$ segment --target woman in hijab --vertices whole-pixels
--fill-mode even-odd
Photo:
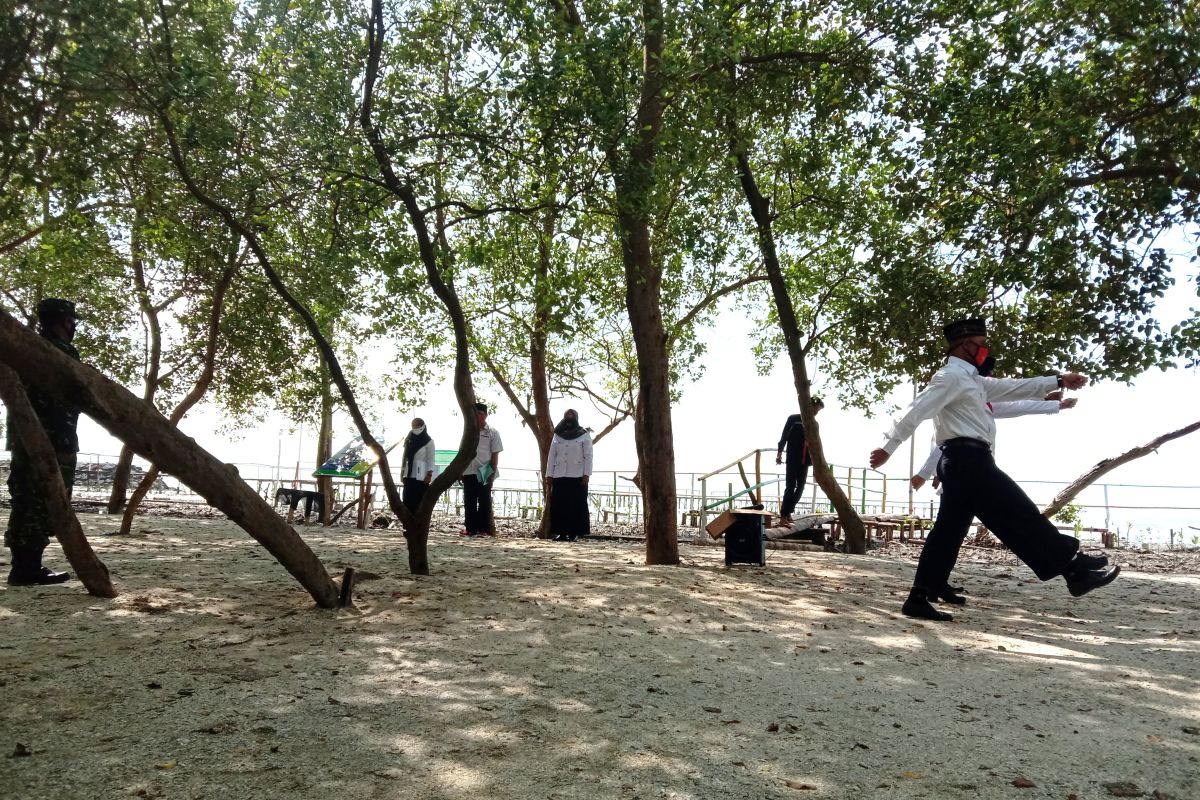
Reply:
[[[415,512],[426,492],[436,470],[435,457],[435,446],[421,418],[413,418],[410,434],[404,439],[403,465],[402,472],[404,477],[402,502],[410,512]]]
[[[593,463],[593,449],[590,430],[580,426],[577,411],[568,408],[561,422],[557,425],[546,464],[545,479],[550,498],[551,532],[555,541],[575,541],[578,537],[589,535],[588,485]]]

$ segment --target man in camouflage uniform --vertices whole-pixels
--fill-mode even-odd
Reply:
[[[68,572],[54,572],[42,565],[42,554],[49,542],[51,532],[46,496],[48,490],[33,477],[28,459],[10,419],[7,429],[7,449],[12,453],[8,481],[11,510],[4,541],[12,554],[12,568],[7,582],[12,585],[39,585],[61,583],[71,578]],[[28,397],[55,451],[64,483],[69,497],[73,487],[78,447],[77,425],[79,410],[26,386]],[[38,306],[39,331],[51,344],[78,361],[80,355],[71,343],[77,327],[74,302],[47,297]]]

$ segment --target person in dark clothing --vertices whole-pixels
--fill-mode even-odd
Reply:
[[[469,537],[495,535],[493,527],[491,493],[493,484],[498,474],[499,453],[504,449],[499,432],[487,422],[488,408],[484,403],[476,403],[475,411],[479,429],[479,437],[475,456],[468,465],[462,477],[465,526],[460,535]]]
[[[577,410],[568,409],[556,427],[546,463],[545,476],[546,486],[551,498],[550,505],[551,529],[555,541],[575,541],[590,534],[590,519],[588,507],[588,489],[593,461],[593,447],[590,429],[580,426]]]
[[[783,463],[785,449],[787,458],[786,467],[785,490],[781,503],[780,516],[783,523],[790,524],[795,507],[804,490],[809,468],[812,462],[808,450],[801,414],[792,414],[787,419],[778,446],[776,464]],[[823,399],[813,398],[814,415],[824,407]]]
[[[36,480],[29,463],[29,458],[9,418],[6,447],[11,455],[8,480],[11,508],[4,544],[11,550],[11,569],[7,582],[14,586],[57,584],[70,579],[70,573],[52,571],[42,565],[42,555],[50,540],[51,527],[47,502],[47,488]],[[77,423],[80,409],[26,386],[27,396],[55,451],[63,480],[69,497],[73,488],[78,448]],[[74,302],[47,297],[38,306],[39,332],[54,346],[75,360],[80,360],[78,352],[71,343],[75,334],[77,320]]]

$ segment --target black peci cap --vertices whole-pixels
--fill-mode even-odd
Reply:
[[[65,318],[77,319],[75,303],[71,301],[59,298],[45,298],[39,302],[37,312],[38,318],[42,323],[55,321]]]
[[[944,335],[949,343],[953,343],[961,339],[972,336],[987,336],[985,321],[981,318],[970,318],[952,322],[944,327]]]

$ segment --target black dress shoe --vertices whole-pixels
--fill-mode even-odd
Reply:
[[[913,588],[902,607],[902,613],[910,617],[935,621],[949,621],[953,620],[953,615],[937,610],[930,602],[930,595],[924,589]]]
[[[1088,554],[1079,550],[1069,566],[1073,570],[1094,570],[1103,569],[1108,566],[1109,562],[1107,556],[1102,554],[1096,555]]]
[[[1085,570],[1076,570],[1064,575],[1071,595],[1077,597],[1082,596],[1093,590],[1111,583],[1118,575],[1121,567],[1116,567]]]
[[[961,590],[947,584],[937,593],[935,598],[941,602],[957,605],[966,605],[966,598],[957,592]]]
[[[961,586],[954,586],[947,583],[946,589],[953,593],[960,594],[966,594],[965,587]]]
[[[71,578],[71,574],[67,572],[54,572],[43,566],[33,571],[19,571],[15,568],[8,577],[7,583],[16,586],[51,585],[65,582]]]

